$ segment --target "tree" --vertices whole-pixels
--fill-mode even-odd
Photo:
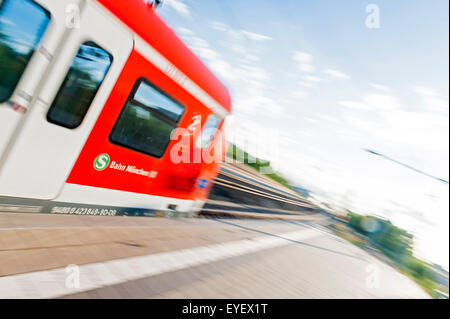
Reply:
[[[351,227],[356,231],[366,236],[380,247],[393,258],[399,261],[403,259],[406,256],[412,255],[413,236],[405,230],[397,227],[388,220],[384,220],[373,216],[364,216],[349,212],[348,217],[350,218],[349,225]],[[374,219],[378,224],[375,230],[371,232],[367,231],[362,225],[363,220],[368,218]]]

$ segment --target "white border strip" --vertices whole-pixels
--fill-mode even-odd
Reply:
[[[224,118],[228,115],[228,111],[188,77],[180,70],[152,47],[144,40],[133,32],[135,39],[135,49],[142,54],[153,64],[192,95],[222,118]]]
[[[72,273],[66,273],[66,267],[57,269],[10,276],[0,278],[0,299],[19,298],[54,298],[78,293],[139,279],[188,268],[250,253],[291,244],[291,240],[304,240],[323,235],[320,231],[310,229],[268,236],[262,236],[250,239],[236,241],[174,251],[115,260],[83,265],[79,267],[80,281],[80,288],[67,288],[66,281]]]
[[[70,203],[98,205],[101,206],[114,206],[128,208],[137,208],[159,210],[167,210],[168,205],[171,204],[177,205],[177,212],[190,212],[196,203],[194,200],[187,200],[146,194],[136,193],[126,191],[81,185],[69,183],[65,183],[59,196],[52,201],[67,202],[70,207]]]

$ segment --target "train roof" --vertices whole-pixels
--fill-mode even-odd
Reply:
[[[129,0],[125,1],[117,0],[96,0],[101,4],[167,59],[206,92],[229,112],[231,112],[231,99],[227,89],[183,42],[143,0]]]

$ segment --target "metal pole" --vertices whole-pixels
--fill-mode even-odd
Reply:
[[[415,168],[411,166],[400,162],[385,155],[379,153],[372,150],[366,149],[362,149],[365,151],[374,155],[379,156],[393,162],[398,164],[409,169],[414,171],[418,173],[426,176],[436,180],[444,183],[449,184],[449,182],[448,181],[441,178],[436,177],[420,170]]]

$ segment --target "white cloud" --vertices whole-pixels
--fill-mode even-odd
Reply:
[[[331,69],[326,69],[322,72],[333,77],[341,79],[349,79],[350,77],[350,76],[340,71]]]
[[[320,114],[319,117],[322,121],[325,121],[333,123],[339,123],[339,122],[337,118],[327,114]]]
[[[371,108],[367,105],[361,102],[353,101],[339,101],[338,104],[348,108],[350,109],[363,110],[367,110]]]
[[[242,76],[246,75],[245,76],[255,81],[261,82],[265,81],[269,79],[269,74],[266,69],[260,67],[247,65],[244,65],[240,67],[243,71],[243,72]]]
[[[447,148],[448,150],[448,134],[444,135],[443,133],[448,130],[449,125],[448,118],[443,117],[433,113],[427,112],[409,112],[400,110],[392,113],[388,112],[383,113],[386,122],[390,124],[389,126],[392,127],[392,131],[396,131],[400,134],[393,135],[401,136],[405,142],[411,143],[416,146],[420,145],[423,150],[430,149],[441,150]],[[384,136],[388,137],[388,132],[386,132]],[[399,138],[400,142],[402,139]]]
[[[398,110],[404,109],[404,107],[400,102],[397,97],[391,95],[381,94],[366,94],[358,101],[344,100],[336,102],[340,105],[345,107],[350,110],[364,111],[383,112],[390,112]],[[381,114],[379,113],[373,113],[376,114]]]
[[[267,36],[244,30],[237,30],[222,22],[215,21],[209,24],[211,28],[221,33],[219,44],[224,48],[223,52],[227,52],[226,57],[222,51],[215,50],[204,40],[183,30],[186,36],[184,38],[191,49],[197,54],[204,59],[207,65],[220,77],[224,80],[228,87],[233,98],[233,111],[237,121],[246,121],[249,117],[254,119],[254,114],[258,113],[262,118],[266,118],[272,120],[280,116],[283,112],[284,107],[279,99],[271,96],[272,83],[269,83],[270,75],[266,66],[261,67],[258,64],[260,58],[256,54],[260,49],[254,51],[248,39],[256,42],[263,41],[268,41],[273,39]]]
[[[385,111],[389,111],[398,110],[403,108],[397,97],[391,95],[381,94],[368,94],[363,96],[362,96],[360,101],[356,101],[346,100],[338,101],[338,104],[347,108],[357,110],[367,110],[378,111],[382,110]]]
[[[431,88],[419,86],[415,86],[413,89],[414,92],[419,95],[427,97],[435,97],[439,96],[439,93],[437,91],[437,90]]]
[[[229,81],[232,81],[236,79],[234,72],[233,74],[233,69],[230,64],[226,61],[221,59],[212,59],[212,60],[208,62],[208,64],[214,72],[220,76],[222,78]]]
[[[241,31],[243,30],[237,30],[224,23],[216,21],[215,21],[210,24],[212,29],[222,32],[226,33],[226,34],[232,41],[233,42],[228,44],[234,46],[237,44],[234,42],[238,42],[243,40],[248,37]],[[224,39],[223,35],[219,36],[223,39]]]
[[[346,128],[351,130],[355,133],[359,133],[360,136],[366,136],[368,131],[369,132],[378,128],[376,122],[359,117],[355,115],[345,115],[342,117],[344,117],[348,124]]]
[[[230,37],[235,39],[236,40],[246,38],[244,39],[249,39],[255,41],[268,41],[273,40],[273,38],[269,36],[253,32],[246,30],[237,30],[224,23],[216,21],[215,21],[210,24],[212,29],[223,32],[227,32]]]
[[[321,78],[315,76],[307,75],[308,76],[304,76],[303,79],[308,82],[312,82],[317,83],[321,81]]]
[[[211,23],[211,27],[216,30],[221,31],[225,31],[229,29],[229,26],[221,22],[215,21]]]
[[[272,40],[274,39],[268,36],[252,32],[243,30],[241,32],[248,38],[251,40],[258,41],[263,41]]]
[[[297,90],[292,93],[292,98],[297,99],[303,99],[307,97],[308,96],[308,92],[301,90]]]
[[[164,4],[178,12],[181,15],[185,17],[190,17],[191,15],[189,8],[182,0],[165,0],[164,3]]]
[[[305,120],[311,123],[315,124],[319,122],[320,121],[314,118],[309,117],[305,117]],[[309,136],[313,133],[308,132]]]
[[[244,55],[244,58],[248,61],[252,62],[256,62],[260,60],[260,58],[256,55],[252,54],[248,54],[248,53]]]
[[[301,64],[297,65],[297,67],[300,71],[308,73],[314,73],[315,71],[315,67],[313,65],[309,64]]]
[[[321,82],[321,78],[315,76],[307,75],[303,77],[303,80],[298,82],[299,85],[306,88],[310,88],[314,87],[317,83]]]
[[[232,65],[225,60],[219,53],[212,49],[207,41],[197,36],[192,30],[185,28],[177,28],[177,31],[182,38],[190,49],[202,59],[218,76],[225,80],[232,81],[236,79],[236,74]]]
[[[390,111],[400,109],[403,107],[400,103],[397,97],[391,95],[379,94],[369,94],[364,96],[363,97],[362,99],[365,104],[367,104],[370,109],[379,109],[386,110]]]
[[[180,35],[181,36],[193,36],[196,34],[191,30],[183,27],[179,27],[176,29],[177,31]]]
[[[386,92],[388,92],[392,90],[388,87],[384,85],[372,83],[371,82],[370,86],[375,89]]]
[[[257,91],[254,92],[256,93],[245,96],[241,96],[235,99],[234,104],[233,103],[235,109],[242,113],[253,115],[256,112],[271,117],[271,118],[279,116],[283,111],[285,107],[282,106],[273,99],[269,97],[264,95]]]
[[[448,88],[445,89],[444,92],[440,92],[439,90],[431,88],[419,86],[413,87],[413,90],[421,99],[423,104],[421,108],[425,111],[432,111],[448,115],[449,109],[449,103]]]
[[[298,62],[301,63],[312,63],[313,61],[313,57],[311,54],[303,52],[297,51],[295,53],[294,51],[293,59]]]
[[[377,94],[369,94],[362,97],[360,101],[340,101],[337,103],[352,110],[362,110],[371,111],[368,118],[366,117],[362,118],[353,113],[348,113],[345,117],[348,123],[347,128],[352,129],[366,140],[369,136],[372,141],[377,140],[379,145],[402,147],[409,150],[412,154],[416,154],[424,157],[433,156],[430,152],[440,154],[446,150],[448,155],[448,132],[449,126],[448,119],[448,115],[428,110],[409,111],[396,96]]]
[[[313,73],[315,72],[315,68],[313,64],[313,56],[310,54],[305,52],[297,51],[293,54],[292,58],[296,64],[297,67],[300,71],[308,73]]]
[[[299,81],[298,83],[299,85],[304,87],[306,88],[310,88],[314,87],[315,84],[311,82],[303,81]]]

